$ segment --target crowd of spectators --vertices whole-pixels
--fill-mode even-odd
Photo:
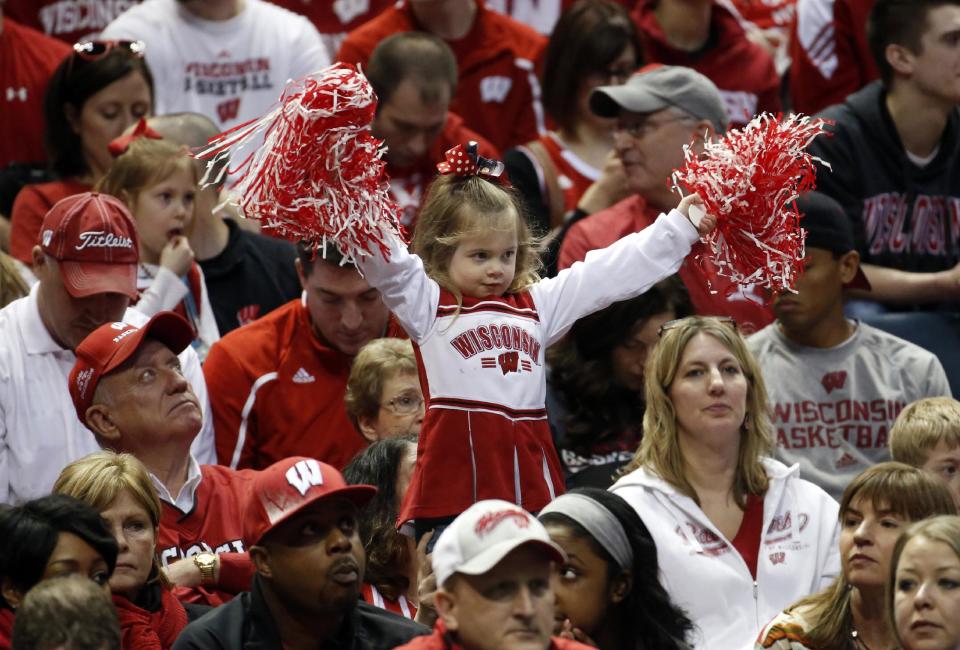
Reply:
[[[728,650],[948,650],[960,647],[960,403],[951,396],[960,376],[960,0],[0,0],[0,649],[210,650],[226,648]],[[390,241],[390,258],[345,259],[332,242],[288,242],[262,234],[234,193],[237,170],[259,141],[202,162],[193,155],[215,136],[271,111],[289,81],[317,73],[336,61],[357,66],[379,100],[369,130],[382,141],[388,188],[411,249]],[[802,272],[791,290],[777,293],[730,282],[722,265],[686,248],[716,222],[695,220],[672,175],[685,159],[760,115],[794,112],[824,118],[827,132],[808,145],[817,166],[816,189],[794,199],[805,242]],[[446,151],[470,142],[469,154],[504,163],[499,180],[437,173]]]

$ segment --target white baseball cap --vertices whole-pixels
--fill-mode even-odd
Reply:
[[[441,534],[435,546],[432,556],[432,562],[438,585],[442,585],[454,574],[481,575],[492,569],[512,551],[525,544],[533,544],[543,549],[551,560],[565,563],[566,557],[562,549],[551,541],[545,527],[532,515],[513,503],[501,500],[484,500],[474,504],[457,517]]]

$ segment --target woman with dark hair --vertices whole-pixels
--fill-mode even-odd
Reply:
[[[632,458],[641,439],[644,408],[643,375],[647,351],[657,342],[657,330],[663,323],[690,315],[692,308],[684,286],[675,276],[655,285],[645,293],[632,299],[616,303],[575,323],[568,337],[548,352],[550,368],[547,387],[547,412],[555,443],[564,471],[568,488],[587,485],[606,488],[612,484],[618,469]]]
[[[105,173],[112,161],[108,144],[141,118],[152,115],[154,95],[152,76],[143,57],[146,46],[140,41],[85,41],[75,44],[73,53],[62,62],[49,81],[44,102],[45,136],[51,170],[57,180],[25,187],[17,196],[11,214],[11,254],[25,264],[33,266],[32,251],[38,241],[39,229],[46,213],[60,198],[90,190]]]
[[[625,189],[622,165],[613,153],[613,120],[597,117],[589,108],[589,97],[595,87],[623,83],[641,63],[641,50],[634,25],[623,6],[612,0],[580,0],[562,14],[551,35],[545,53],[542,81],[542,97],[544,107],[556,129],[523,146],[506,152],[504,160],[511,180],[523,197],[535,227],[543,233],[560,226],[568,212],[577,208],[588,214],[608,207],[624,196]]]
[[[398,436],[377,441],[355,456],[344,469],[344,477],[349,484],[364,484],[377,486],[377,494],[358,514],[359,533],[367,556],[367,562],[362,597],[367,602],[411,619],[417,614],[417,558],[412,539],[399,533],[396,528],[396,521],[401,503],[409,485],[416,459],[416,436]]]
[[[569,559],[554,576],[556,634],[577,640],[604,650],[679,650],[689,648],[686,639],[693,626],[682,610],[672,603],[658,576],[657,549],[651,534],[633,508],[619,496],[599,488],[581,488],[560,496],[542,510],[539,517],[553,540],[565,551]]]
[[[118,553],[117,543],[97,511],[72,497],[55,495],[36,499],[15,507],[8,506],[0,508],[0,650],[7,650],[10,646],[10,638],[15,611],[28,591],[39,582],[54,577],[75,574],[86,576],[103,587],[105,593],[109,595],[109,580],[115,567]]]

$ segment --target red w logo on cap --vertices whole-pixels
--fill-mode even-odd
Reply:
[[[299,461],[287,470],[285,477],[290,485],[294,487],[300,494],[304,497],[309,489],[323,484],[323,476],[318,461],[311,459]]]

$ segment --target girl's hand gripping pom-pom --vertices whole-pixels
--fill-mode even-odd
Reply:
[[[701,237],[704,237],[714,230],[717,224],[717,220],[715,216],[707,213],[703,200],[698,194],[691,194],[684,197],[678,205],[677,210],[687,217],[697,230]]]
[[[376,110],[376,97],[366,77],[351,65],[339,63],[287,84],[277,108],[262,118],[243,124],[215,137],[196,157],[215,159],[208,163],[208,176],[219,153],[252,142],[260,146],[228,173],[238,176],[234,189],[244,216],[262,221],[264,232],[295,241],[306,240],[320,247],[331,241],[342,254],[344,264],[377,252],[386,256],[392,238],[400,235],[397,204],[390,198],[381,141],[371,135],[369,126]],[[221,180],[204,176],[203,183],[211,184]]]
[[[804,236],[794,202],[800,194],[812,190],[815,184],[815,159],[804,151],[813,139],[825,131],[825,121],[802,116],[778,117],[764,114],[754,119],[742,129],[729,131],[719,142],[706,142],[702,155],[687,145],[684,166],[673,174],[675,189],[698,194],[702,199],[706,214],[717,218],[716,228],[705,233],[699,228],[705,242],[694,246],[694,260],[710,259],[718,274],[741,286],[757,285],[776,293],[791,289],[801,269],[804,256]]]

